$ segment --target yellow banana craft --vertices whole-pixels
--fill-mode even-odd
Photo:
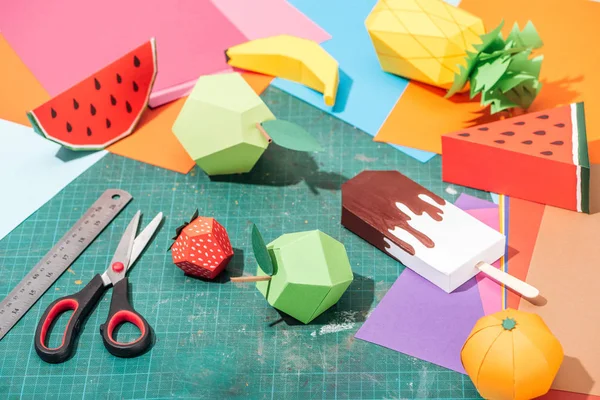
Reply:
[[[297,82],[324,94],[325,105],[334,106],[339,80],[338,62],[318,44],[313,41],[288,35],[279,35],[255,40],[231,47],[225,52],[228,64],[234,67],[251,71],[279,77]]]

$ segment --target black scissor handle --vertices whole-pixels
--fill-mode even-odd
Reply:
[[[136,311],[131,305],[129,301],[128,290],[128,278],[125,277],[114,285],[109,313],[106,322],[100,326],[100,330],[106,349],[115,356],[128,358],[138,356],[145,352],[152,344],[152,332],[150,326],[143,316]],[[140,331],[140,336],[136,339],[127,343],[120,342],[114,339],[113,335],[117,326],[127,322],[134,324]]]
[[[82,324],[90,313],[106,289],[100,275],[96,275],[82,290],[74,294],[60,298],[51,303],[45,311],[38,324],[35,335],[34,344],[37,353],[42,360],[49,363],[60,363],[66,361],[73,352],[76,340]],[[55,348],[49,348],[47,345],[47,338],[49,329],[52,324],[62,313],[73,309],[73,313],[70,318],[64,331],[61,345]]]

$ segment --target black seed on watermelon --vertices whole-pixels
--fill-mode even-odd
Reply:
[[[95,78],[94,77],[94,82],[95,88],[96,90],[100,90],[101,86],[99,81]]]
[[[531,145],[533,142],[531,140],[528,140],[521,142],[522,144]]]
[[[133,83],[133,88],[134,92],[138,92],[139,88],[137,83],[134,80]]]
[[[77,99],[73,99],[73,106],[76,111],[79,107],[79,103],[75,100]]]
[[[117,83],[120,83],[118,84],[122,83],[122,78],[117,72],[116,77]]]
[[[525,125],[525,122],[523,121],[517,121],[519,122],[515,122],[514,125],[518,125],[520,126]]]
[[[536,117],[539,119],[547,119],[550,117],[547,115],[541,115]]]
[[[505,131],[507,132],[502,132],[501,135],[509,136],[513,136],[515,133],[512,131]]]
[[[90,128],[88,126],[87,129],[87,135],[90,136],[92,135],[92,132]]]
[[[118,103],[117,102],[116,98],[112,95],[110,95],[110,100],[112,105],[114,106]]]
[[[68,131],[69,133],[72,132],[72,127],[70,123],[68,121],[66,124],[67,133]]]
[[[480,131],[488,131],[489,128],[487,127],[481,127],[477,129]]]
[[[56,118],[57,114],[57,113],[52,107],[51,110],[51,116],[52,118]]]
[[[539,153],[543,155],[550,156],[554,154],[550,151],[542,151],[544,152]]]
[[[90,112],[92,116],[95,116],[96,114],[96,109],[93,104],[90,104]]]
[[[506,142],[503,140],[496,140],[494,142],[499,144],[503,144]]]
[[[126,109],[128,113],[131,113],[132,112],[132,108],[129,102],[127,100],[126,102]]]
[[[139,67],[141,63],[140,62],[140,61],[138,57],[134,55],[134,65],[135,67]]]
[[[543,130],[537,130],[539,131],[534,131],[533,134],[541,136],[546,134],[547,133]]]
[[[549,143],[552,145],[557,145],[559,146],[564,144],[564,142],[562,141],[556,141]]]
[[[468,137],[471,135],[468,133],[461,133],[459,134],[457,135],[459,136],[464,137]]]
[[[565,127],[565,124],[563,123],[559,123],[554,125],[556,127],[562,128]]]
[[[106,122],[106,127],[109,128],[111,127],[111,122],[107,117]]]

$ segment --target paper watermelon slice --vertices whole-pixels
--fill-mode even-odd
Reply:
[[[589,200],[590,170],[583,103],[575,103],[549,110],[523,115],[463,130],[442,136],[442,164],[444,181],[576,211],[589,213]]]
[[[147,105],[157,72],[157,64],[155,40],[153,38],[144,44],[33,110],[27,113],[29,119],[36,132],[72,150],[99,150],[131,134]]]

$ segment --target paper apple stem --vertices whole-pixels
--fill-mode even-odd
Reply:
[[[252,282],[267,281],[271,280],[271,276],[242,276],[238,277],[231,277],[230,280],[234,282]]]
[[[272,141],[272,139],[264,129],[262,126],[262,124],[257,122],[256,125],[256,127],[269,143],[273,142]]]
[[[480,272],[482,272],[499,283],[503,284],[526,298],[533,299],[539,296],[540,293],[538,289],[519,279],[491,265],[484,262],[479,262],[476,266]]]

